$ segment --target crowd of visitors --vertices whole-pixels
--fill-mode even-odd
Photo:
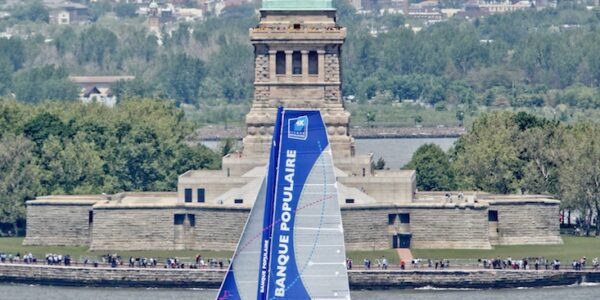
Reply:
[[[571,265],[574,270],[581,270],[585,268],[587,261],[587,259],[584,255],[581,259],[577,260],[573,260]],[[594,270],[598,270],[599,266],[600,268],[600,263],[598,257],[595,257],[592,261],[591,266]]]
[[[14,255],[0,252],[0,262],[3,263],[20,263],[22,259],[24,264],[29,264],[36,263],[37,259],[31,253],[25,254],[21,259],[21,254],[18,252]]]
[[[85,267],[89,266],[94,267],[104,267],[108,266],[114,268],[126,266],[130,268],[155,268],[159,267],[177,269],[197,269],[206,268],[217,269],[215,268],[223,269],[229,265],[230,260],[210,258],[206,259],[200,255],[195,256],[195,261],[185,262],[175,257],[166,258],[161,266],[157,258],[135,257],[130,256],[126,261],[119,254],[109,254],[91,259],[87,257],[80,258],[79,262],[75,261],[74,263],[83,265]],[[14,254],[0,252],[0,263],[16,263],[35,264],[42,263],[31,253],[23,255],[19,253]],[[72,261],[71,256],[60,254],[50,253],[45,255],[43,262],[47,265],[58,266],[72,266]]]
[[[453,266],[466,269],[473,268],[498,269],[523,270],[561,270],[561,261],[558,259],[549,260],[544,257],[532,257],[519,259],[515,259],[508,257],[504,259],[498,257],[494,259],[477,259],[477,266],[470,263],[454,263]],[[446,269],[450,267],[450,260],[446,259],[434,260],[429,259],[427,260],[416,258],[409,261],[411,269],[427,268],[436,269]],[[590,265],[585,256],[580,259],[572,261],[572,270],[600,270],[600,261],[597,257],[592,260]],[[376,259],[376,265],[378,269],[388,269],[389,266],[386,258],[382,256],[380,259]],[[392,267],[404,270],[408,267],[408,262],[401,258],[399,264]],[[363,258],[363,269],[367,270],[371,269],[371,260],[368,258]],[[353,262],[351,258],[346,258],[346,266],[348,270],[353,269]]]
[[[161,267],[171,269],[222,269],[229,265],[230,260],[224,261],[223,259],[205,258],[198,253],[193,261],[187,263],[175,257],[166,258],[162,267],[157,258],[135,257],[130,256],[126,262],[128,268],[154,268]],[[477,259],[477,266],[486,269],[536,270],[558,270],[565,269],[559,259],[548,259],[544,257],[530,257],[519,259],[497,257],[493,259]],[[87,256],[80,260],[84,266],[109,266],[113,268],[122,267],[125,261],[116,253],[101,256],[99,260],[90,260]],[[13,254],[0,252],[0,263],[16,263],[33,264],[42,263],[31,253],[23,254],[19,253]],[[440,269],[446,269],[450,267],[450,260],[445,259],[437,260],[424,260],[417,258],[410,261],[411,269],[427,268]],[[571,260],[571,270],[600,270],[600,261],[598,257],[593,258],[591,262],[584,256],[579,259]],[[44,261],[46,265],[61,266],[72,266],[72,256],[53,253],[45,254]],[[374,261],[377,269],[387,270],[389,266],[388,260],[384,255]],[[363,266],[364,270],[370,270],[373,266],[370,258],[363,258]],[[399,263],[396,267],[404,271],[407,267],[407,262],[401,258]],[[353,262],[351,258],[346,258],[346,266],[348,270],[353,269]],[[460,268],[472,268],[473,264],[453,264]]]
[[[31,253],[29,253],[22,255],[18,252],[16,254],[4,253],[0,253],[0,263],[15,263],[34,264],[38,263],[37,258]],[[44,260],[47,265],[60,265],[71,266],[71,257],[68,255],[64,255],[50,253],[45,255],[45,259]]]
[[[70,266],[71,264],[71,259],[70,255],[52,254],[46,254],[45,259],[47,265],[61,265]],[[29,256],[32,257],[31,253],[29,253]]]
[[[225,264],[223,259],[208,258],[206,261],[201,255],[197,255],[195,261],[196,259],[196,263],[195,267],[198,268],[217,268],[221,269],[224,268]],[[230,259],[227,260],[227,266],[230,262]]]
[[[157,266],[158,262],[158,260],[154,258],[139,257],[133,258],[135,257],[129,257],[129,262],[128,266],[131,268],[137,267],[142,268],[147,268],[148,266],[155,267]]]
[[[510,257],[503,259],[498,257],[494,259],[480,259],[478,261],[483,268],[492,269],[537,270],[561,270],[561,261],[558,259],[551,260],[544,257],[538,257],[518,259],[513,259]],[[585,256],[577,260],[573,260],[571,265],[573,270],[582,270],[586,267],[587,259]],[[599,267],[599,262],[597,257],[593,259],[591,267],[596,271]]]
[[[383,255],[380,259],[376,259],[376,265],[378,269],[387,269],[389,265],[388,262],[387,257],[386,259]],[[363,258],[363,267],[368,270],[371,269],[371,260],[367,258]],[[346,261],[346,266],[349,271],[353,268],[353,261],[351,258],[347,258]]]

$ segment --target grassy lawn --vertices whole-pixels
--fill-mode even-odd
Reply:
[[[483,113],[502,111],[511,111],[515,112],[522,111],[537,115],[549,119],[559,119],[568,123],[587,121],[597,121],[600,117],[600,109],[583,109],[567,107],[520,107],[516,108],[490,107],[479,106],[471,110],[466,107],[459,108],[454,106],[448,106],[440,111],[432,107],[422,107],[417,105],[405,103],[401,104],[369,104],[345,103],[345,107],[352,115],[350,126],[365,127],[369,126],[382,127],[415,127],[415,116],[420,116],[423,121],[419,124],[425,127],[446,126],[458,126],[459,122],[456,117],[458,111],[464,112],[464,126],[468,128],[473,121]],[[197,108],[189,106],[183,106],[186,118],[201,127],[209,125],[239,127],[245,127],[245,116],[250,109],[249,103],[238,104],[210,103]],[[375,122],[367,121],[367,112],[375,113]]]
[[[23,238],[19,237],[16,238],[0,238],[0,252],[16,254],[18,251],[22,255],[30,252],[39,258],[43,258],[47,253],[68,254],[73,258],[77,260],[81,260],[85,257],[92,259],[109,253],[113,254],[116,253],[124,258],[133,257],[149,257],[158,258],[160,262],[168,257],[176,257],[185,261],[189,261],[194,260],[195,256],[199,254],[208,258],[231,258],[233,251],[199,251],[193,250],[139,251],[91,251],[86,247],[50,246],[22,246]],[[363,258],[369,258],[375,265],[375,260],[384,256],[387,258],[390,264],[398,264],[398,257],[396,251],[392,250],[382,250],[380,251],[351,251],[346,254],[353,260],[355,264],[362,264]]]
[[[497,246],[490,250],[472,250],[416,249],[412,250],[413,256],[428,259],[466,259],[489,258],[501,257],[502,258],[510,257],[514,258],[535,257],[545,257],[549,259],[553,259],[557,258],[563,262],[567,262],[586,256],[590,262],[595,257],[600,257],[600,238],[588,237],[578,237],[563,235],[564,245],[528,245],[506,246]]]
[[[104,255],[116,253],[126,259],[129,257],[138,257],[157,258],[160,262],[169,257],[176,257],[184,261],[190,261],[195,260],[195,256],[199,254],[207,258],[220,258],[227,259],[232,256],[232,251],[218,251],[174,250],[137,251],[120,251],[116,250],[108,251],[89,251],[88,247],[52,246],[22,246],[23,239],[21,236],[16,238],[0,238],[0,252],[9,253],[14,254],[18,252],[22,255],[30,252],[39,259],[44,257],[46,253],[69,254],[73,259],[82,261],[85,256],[91,259]]]
[[[563,235],[564,245],[529,245],[507,246],[497,246],[490,250],[423,249],[412,249],[413,256],[426,259],[456,259],[475,260],[479,258],[511,257],[516,258],[544,256],[549,259],[557,259],[566,262],[585,256],[590,260],[595,257],[600,257],[600,238],[588,237],[578,237]],[[200,254],[208,258],[221,258],[226,259],[232,256],[232,251],[177,250],[155,251],[91,251],[86,247],[46,246],[22,246],[23,237],[17,238],[0,238],[0,252],[13,254],[19,252],[23,254],[31,252],[38,258],[42,258],[48,253],[70,254],[73,259],[81,261],[85,257],[92,259],[110,253],[118,253],[122,258],[135,257],[151,257],[158,258],[160,262],[168,257],[176,257],[185,261],[192,261],[196,255]],[[387,258],[390,264],[398,264],[399,259],[395,250],[360,251],[348,251],[347,256],[351,258],[356,266],[361,265],[364,258],[369,258],[375,265],[375,261],[383,256]]]
[[[385,127],[388,126],[415,127],[415,116],[421,116],[422,120],[421,125],[426,127],[430,127],[439,125],[452,126],[456,126],[459,124],[456,118],[456,109],[437,111],[432,108],[426,108],[409,104],[397,106],[372,104],[368,105],[354,104],[349,104],[345,106],[352,113],[351,125],[365,127],[369,125]],[[370,125],[366,117],[368,111],[375,114],[375,121]],[[470,120],[470,115],[465,115],[466,122]]]

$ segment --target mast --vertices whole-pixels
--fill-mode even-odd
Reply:
[[[274,128],[272,143],[270,154],[267,178],[267,190],[263,221],[263,230],[261,248],[261,258],[259,270],[259,276],[257,296],[257,300],[265,300],[267,297],[267,290],[269,279],[269,268],[271,257],[271,246],[273,226],[273,209],[275,197],[275,192],[277,184],[277,172],[279,168],[280,158],[280,146],[282,139],[282,133],[281,135],[283,108],[278,106],[276,121]]]

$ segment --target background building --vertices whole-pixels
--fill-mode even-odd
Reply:
[[[80,87],[80,100],[85,103],[97,102],[113,108],[118,100],[111,90],[110,86],[114,83],[121,80],[132,80],[136,78],[133,76],[69,76],[69,80],[76,84]]]

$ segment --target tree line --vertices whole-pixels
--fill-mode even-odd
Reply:
[[[39,1],[30,5],[18,6],[13,11],[15,18],[8,21],[0,22],[0,30],[10,28],[15,34],[10,38],[0,38],[0,95],[13,95],[19,101],[35,103],[47,100],[76,100],[80,91],[68,79],[68,75],[135,75],[136,81],[116,83],[113,89],[120,96],[150,97],[175,100],[178,105],[183,104],[199,105],[217,101],[236,103],[247,102],[251,97],[253,78],[253,54],[248,38],[248,28],[256,24],[255,6],[251,5],[229,8],[219,17],[209,16],[201,23],[179,22],[174,26],[166,26],[158,35],[146,28],[145,17],[131,18],[122,18],[117,22],[109,17],[99,18],[95,23],[88,25],[55,25],[47,23],[49,19],[34,17],[33,13],[45,8]],[[20,11],[27,11],[31,17],[18,17]]]
[[[344,54],[344,95],[352,94],[363,100],[376,99],[383,101],[410,99],[419,100],[431,104],[442,102],[455,105],[475,106],[524,107],[555,106],[561,104],[585,108],[600,108],[600,95],[597,90],[600,85],[600,52],[598,48],[600,44],[600,9],[589,10],[573,1],[563,1],[558,8],[538,10],[531,9],[489,16],[472,20],[452,18],[447,21],[424,27],[417,32],[411,27],[402,26],[406,23],[400,16],[379,16],[379,22],[372,22],[372,17],[352,14],[352,8],[338,10],[340,22],[349,29]]]
[[[591,221],[596,220],[596,235],[600,235],[600,145],[600,124],[584,122],[568,125],[559,121],[546,119],[523,112],[516,113],[504,112],[483,115],[474,122],[465,135],[461,136],[447,153],[435,144],[427,144],[419,148],[405,168],[417,170],[417,187],[421,190],[441,191],[446,190],[476,190],[502,194],[542,194],[554,196],[562,201],[561,208],[579,210],[587,221],[585,230],[589,234]]]
[[[589,10],[573,1],[562,1],[557,9],[531,9],[470,20],[455,18],[427,26],[399,15],[358,14],[346,0],[336,0],[338,23],[348,28],[348,37],[343,49],[343,95],[355,95],[360,102],[374,101],[384,103],[409,99],[443,107],[458,105],[467,109],[479,106],[516,107],[566,106],[587,109],[600,108],[600,9]],[[157,36],[144,27],[144,18],[120,19],[117,27],[112,20],[100,17],[95,24],[83,26],[51,26],[39,20],[25,19],[15,25],[16,30],[39,32],[25,38],[0,39],[0,94],[14,93],[17,99],[27,102],[37,102],[46,99],[76,99],[77,91],[65,76],[93,74],[116,75],[135,75],[137,80],[117,83],[113,88],[118,95],[173,99],[179,104],[191,104],[199,107],[216,103],[248,103],[252,96],[253,73],[253,49],[249,42],[248,29],[258,23],[255,3],[225,9],[220,17],[210,16],[204,21],[192,23],[181,22]]]
[[[193,131],[193,126],[184,118],[182,110],[177,108],[172,101],[145,99],[125,100],[113,110],[102,105],[74,103],[70,104],[46,102],[35,106],[8,99],[0,99],[0,227],[8,227],[12,229],[25,218],[25,201],[40,195],[69,194],[87,194],[114,193],[124,191],[175,191],[178,175],[190,169],[219,168],[221,155],[205,147],[186,143],[185,138]]]

